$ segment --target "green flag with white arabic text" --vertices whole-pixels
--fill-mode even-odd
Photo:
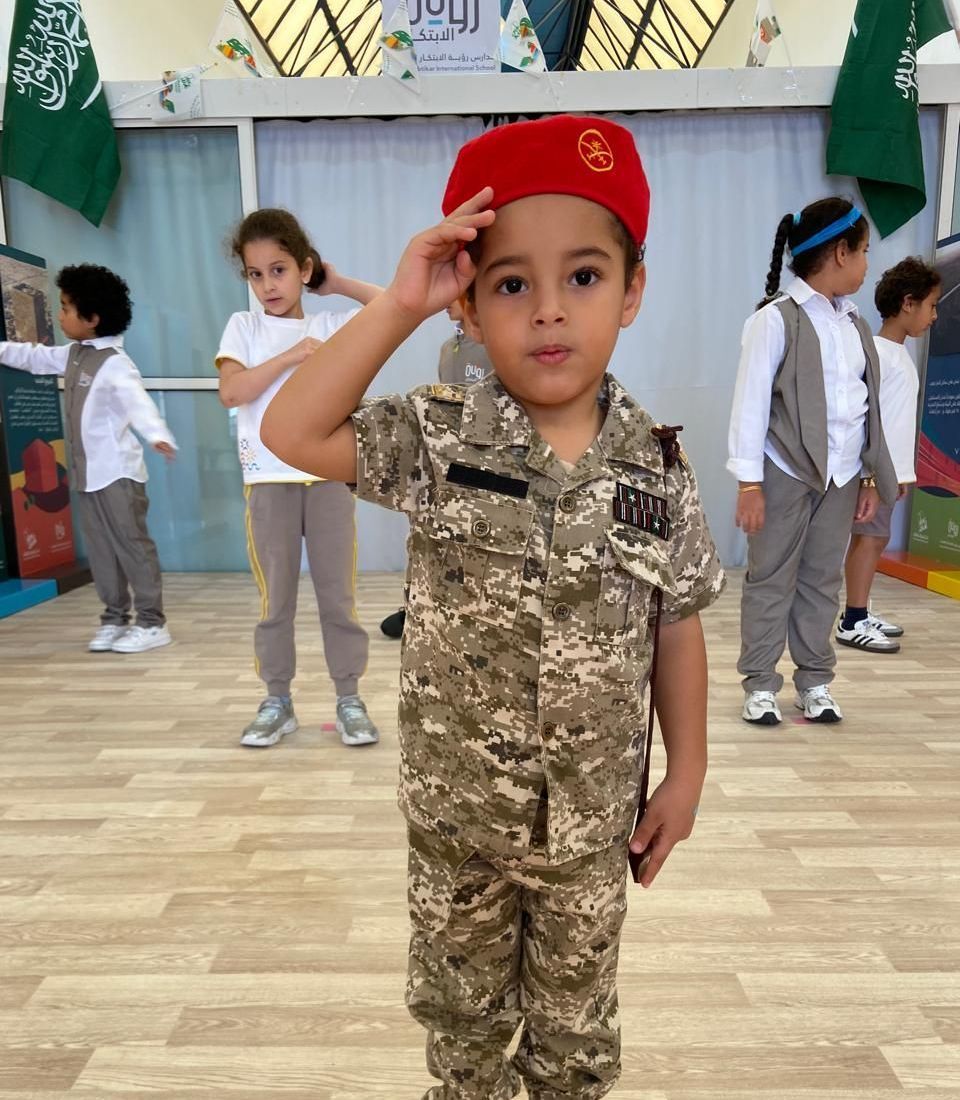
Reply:
[[[826,158],[826,173],[857,177],[865,204],[882,237],[888,236],[926,206],[926,196],[919,126],[919,103],[916,54],[918,47],[951,29],[942,0],[859,0],[832,104],[832,123]]]
[[[16,0],[10,42],[0,153],[0,173],[22,181],[79,212],[97,227],[101,222],[121,172],[116,139],[79,0]]]

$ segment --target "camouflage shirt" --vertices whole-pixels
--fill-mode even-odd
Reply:
[[[358,497],[407,514],[410,521],[407,616],[402,650],[399,722],[401,755],[400,806],[411,822],[497,855],[526,856],[542,791],[548,795],[547,858],[556,864],[603,849],[630,834],[646,738],[644,692],[652,656],[651,597],[656,586],[664,591],[663,623],[673,622],[712,603],[723,588],[723,576],[704,517],[692,470],[682,461],[666,472],[652,420],[610,375],[602,395],[608,411],[599,436],[570,471],[535,431],[525,412],[493,375],[469,388],[435,385],[365,403],[352,417],[358,438]]]

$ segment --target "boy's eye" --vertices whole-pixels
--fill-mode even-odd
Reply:
[[[504,279],[497,287],[498,293],[513,295],[520,293],[524,289],[525,283],[520,277],[512,276]]]
[[[573,280],[577,286],[584,287],[590,286],[599,279],[599,275],[597,271],[588,268],[586,269],[580,269],[574,273]]]

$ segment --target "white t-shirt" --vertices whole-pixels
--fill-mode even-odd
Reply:
[[[226,359],[236,360],[249,370],[283,353],[308,336],[324,342],[357,313],[358,309],[341,312],[326,311],[305,315],[304,319],[280,318],[261,312],[239,312],[232,315],[225,328],[216,358],[217,367]],[[316,476],[286,465],[261,442],[260,429],[263,416],[271,400],[295,368],[291,368],[276,379],[256,400],[237,408],[238,451],[245,484],[285,482],[299,483],[320,480]]]
[[[879,401],[883,431],[899,484],[916,482],[915,461],[916,428],[919,379],[915,364],[905,346],[877,335],[875,341],[879,356],[881,372]]]

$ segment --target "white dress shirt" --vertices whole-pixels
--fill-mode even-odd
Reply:
[[[915,460],[919,379],[917,369],[906,347],[902,344],[877,336],[875,340],[879,355],[881,371],[879,402],[883,431],[899,484],[916,483]]]
[[[854,303],[846,297],[829,300],[801,279],[795,277],[784,292],[806,312],[819,338],[827,413],[827,481],[842,486],[861,472],[861,455],[865,443],[868,390],[865,382],[866,358],[859,332],[852,319],[859,314]],[[775,301],[754,313],[744,324],[741,353],[728,438],[729,456],[726,468],[741,482],[763,482],[764,455],[769,457],[784,473],[796,478],[796,472],[768,438],[768,432],[773,383],[786,351],[785,326]]]
[[[123,350],[122,336],[103,336],[81,342],[98,349],[113,348],[116,353],[104,361],[94,376],[82,411],[80,444],[86,457],[86,492],[95,492],[124,477],[142,483],[148,481],[141,444],[130,429],[134,429],[149,445],[164,442],[175,448],[175,440],[153,401],[145,390],[139,371]],[[14,342],[0,342],[0,364],[39,375],[52,374],[64,376],[72,344],[51,346]]]

